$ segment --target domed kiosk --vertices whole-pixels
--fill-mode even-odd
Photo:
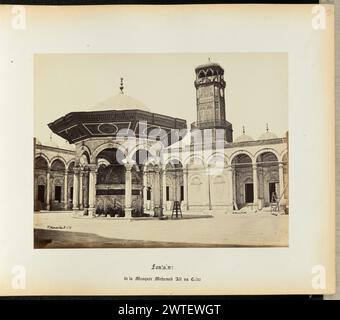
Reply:
[[[244,142],[254,141],[254,139],[250,136],[245,133],[245,128],[243,127],[242,135],[238,136],[234,141],[235,143],[239,143]]]
[[[276,135],[272,132],[269,130],[268,124],[266,124],[266,132],[261,135],[258,140],[267,140],[278,139],[277,135]]]
[[[154,113],[141,102],[129,96],[124,94],[123,78],[121,80],[120,93],[80,112],[71,112],[49,124],[49,128],[56,134],[65,139],[76,147],[73,186],[73,210],[80,215],[87,215],[91,217],[100,215],[126,217],[143,215],[143,198],[152,196],[154,205],[154,216],[162,216],[161,190],[162,180],[160,161],[161,149],[182,139],[186,133],[187,124],[185,120]],[[153,180],[153,191],[146,187],[146,169]]]

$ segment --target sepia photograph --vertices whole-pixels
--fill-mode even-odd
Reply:
[[[0,160],[3,173],[0,192],[3,196],[0,229],[0,279],[0,296],[159,296],[274,295],[278,294],[321,295],[335,293],[335,228],[334,5],[210,5],[22,6],[0,6],[0,37],[5,44],[0,49],[0,84],[3,89],[0,101],[5,116],[1,127],[4,155]]]
[[[288,53],[195,53],[189,54],[35,54],[34,62],[34,248],[81,248],[244,247],[288,247],[289,196],[288,181]]]

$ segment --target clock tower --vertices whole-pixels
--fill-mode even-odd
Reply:
[[[215,137],[216,135],[216,128],[224,131],[223,136],[225,141],[232,142],[232,124],[226,121],[225,102],[225,88],[226,84],[224,78],[224,69],[219,64],[210,62],[208,64],[200,65],[195,69],[196,79],[194,83],[196,88],[197,114],[197,122],[193,124],[193,127],[203,130],[207,129],[211,129]]]

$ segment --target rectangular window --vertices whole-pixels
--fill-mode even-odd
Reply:
[[[147,189],[147,200],[151,200],[151,189],[149,186]]]
[[[70,199],[72,203],[73,200],[73,187],[70,187]]]
[[[186,200],[184,198],[184,186],[180,186],[180,200],[182,201]]]
[[[38,185],[38,201],[41,201],[39,202],[44,203],[45,195],[45,185]]]
[[[168,196],[170,195],[169,186],[166,186],[166,201],[169,201],[170,197]]]
[[[61,186],[55,186],[55,201],[61,202]]]

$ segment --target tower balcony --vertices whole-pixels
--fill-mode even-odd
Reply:
[[[232,126],[228,121],[221,119],[218,119],[211,121],[212,120],[206,121],[195,122],[191,123],[191,130],[198,129],[207,129],[220,128],[224,129],[228,128]]]

